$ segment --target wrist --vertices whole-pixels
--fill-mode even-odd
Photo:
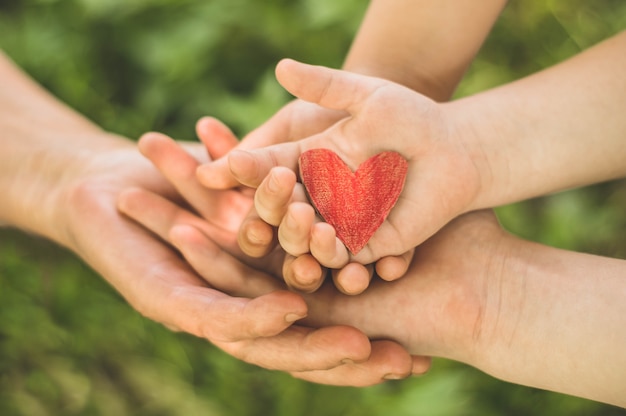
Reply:
[[[465,175],[475,179],[473,185],[473,195],[463,209],[463,213],[496,207],[507,201],[509,192],[510,172],[508,168],[508,149],[504,146],[505,140],[498,138],[502,137],[500,125],[500,121],[492,120],[478,102],[467,98],[441,104],[443,113],[450,128],[450,134],[456,142],[461,143],[466,155],[471,160],[468,164],[474,168],[473,175]]]
[[[355,59],[348,58],[342,68],[347,71],[364,75],[385,79],[404,86],[428,97],[436,101],[442,102],[450,99],[457,85],[458,80],[448,77],[438,77],[433,74],[426,73],[413,66],[403,63],[391,64],[386,60],[380,60],[360,62]]]
[[[0,187],[6,191],[6,201],[0,209],[0,222],[43,236],[66,246],[70,245],[71,240],[67,232],[67,227],[69,211],[67,201],[72,188],[87,176],[89,162],[104,150],[123,144],[120,140],[94,126],[62,135],[35,132],[23,141],[15,139],[11,145],[11,159],[3,161],[4,182]]]

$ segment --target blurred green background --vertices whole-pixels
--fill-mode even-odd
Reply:
[[[234,360],[202,340],[170,331],[139,316],[99,277],[73,255],[47,242],[12,230],[0,229],[0,415],[289,415],[624,415],[625,411],[585,400],[504,383],[458,363],[437,360],[428,376],[363,389],[320,386],[298,381],[284,374],[263,370]],[[209,113],[224,120],[241,136],[268,117],[289,99],[273,79],[273,66],[285,56],[329,66],[340,66],[368,2],[364,0],[131,0],[0,0],[0,47],[55,95],[108,129],[135,138],[147,130],[160,130],[180,139],[193,139],[195,120]],[[459,97],[524,76],[566,58],[626,27],[626,3],[622,0],[512,0],[457,92]],[[622,180],[500,208],[498,214],[505,227],[521,236],[560,247],[626,258],[626,184]]]

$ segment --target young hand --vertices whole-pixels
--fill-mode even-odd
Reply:
[[[282,274],[288,286],[303,292],[315,291],[323,282],[327,274],[331,275],[337,286],[342,292],[354,294],[359,293],[366,289],[375,270],[378,276],[386,280],[395,280],[405,273],[412,255],[412,250],[397,256],[388,256],[381,259],[374,264],[365,266],[358,263],[350,263],[327,272],[307,250],[295,254],[292,250],[285,256]],[[345,111],[326,109],[315,104],[300,100],[295,100],[288,104],[269,120],[244,138],[238,145],[236,149],[251,149],[303,138],[321,131],[347,116]],[[277,231],[267,227],[253,208],[243,222],[238,237],[238,241],[242,251],[252,257],[261,257],[272,251],[277,241]],[[240,185],[232,175],[228,165],[228,157],[224,156],[206,164],[199,165],[197,172],[199,182],[211,189],[227,189]],[[206,118],[206,124],[218,125],[218,120]]]
[[[250,267],[252,265],[271,274],[279,274],[281,261],[279,249],[262,259],[252,259],[240,251],[236,243],[237,217],[241,220],[245,214],[245,200],[248,207],[252,204],[251,197],[235,190],[210,192],[195,181],[194,172],[199,162],[166,136],[150,132],[140,140],[140,149],[185,198],[198,214],[204,217],[211,213],[213,220],[203,220],[182,209],[176,204],[145,189],[129,189],[120,196],[119,206],[124,213],[138,221],[163,239],[176,246],[182,241],[193,241],[194,251],[185,253],[188,261],[202,262],[201,272],[212,288],[234,295],[243,302],[256,297],[275,297],[282,293],[283,285],[280,281]],[[283,369],[298,377],[313,381],[331,384],[366,385],[378,383],[387,378],[405,377],[413,371],[420,373],[427,370],[429,359],[419,358],[411,359],[405,351],[395,343],[384,341],[369,344],[360,332],[344,325],[315,329],[293,325],[276,335],[243,342],[224,342],[212,339],[219,347],[235,356],[268,368]],[[199,124],[199,135],[209,148],[219,147],[218,142],[235,140],[224,126],[212,119],[204,119]],[[298,348],[317,350],[301,362],[295,362]],[[328,364],[330,358],[349,352],[351,356],[338,366]],[[251,348],[258,343],[276,348],[265,358],[258,353],[262,348]],[[333,347],[323,358],[318,348],[328,348],[329,343],[339,343],[340,348]],[[282,354],[287,360],[278,367],[269,359]],[[246,265],[217,246],[212,240],[216,241]],[[230,206],[235,202],[239,214],[234,216]],[[330,370],[320,371],[324,359]]]
[[[477,166],[481,154],[469,133],[461,135],[442,110],[441,105],[407,88],[382,80],[330,69],[284,60],[277,67],[277,77],[284,87],[299,98],[313,102],[330,109],[348,111],[351,116],[340,121],[325,131],[303,140],[245,151],[235,150],[228,155],[231,172],[242,184],[256,188],[255,205],[258,215],[271,225],[278,226],[283,249],[295,256],[308,251],[323,265],[330,268],[342,268],[351,261],[369,264],[385,256],[400,256],[426,239],[451,219],[466,210],[480,189],[481,173]],[[407,159],[409,168],[403,193],[387,219],[358,254],[352,256],[335,237],[335,230],[326,223],[313,221],[312,210],[291,202],[303,202],[303,193],[295,184],[299,156],[305,151],[316,148],[328,148],[334,151],[354,170],[369,157],[386,150],[395,150]],[[284,170],[270,171],[277,166],[287,167],[292,171],[291,175]],[[287,225],[286,219],[295,219],[294,226]]]

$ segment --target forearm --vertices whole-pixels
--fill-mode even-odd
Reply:
[[[509,247],[510,257],[503,264],[501,276],[490,276],[499,283],[489,285],[498,292],[492,293],[484,309],[482,329],[477,347],[478,359],[470,363],[495,376],[513,382],[588,398],[626,407],[624,391],[626,384],[626,272],[626,261],[570,252],[523,241]]]
[[[475,1],[467,0],[449,0],[439,1],[417,0],[372,0],[365,17],[344,64],[343,68],[350,71],[387,79],[411,88],[438,101],[444,101],[450,98],[453,92],[490,30],[505,4],[506,0],[490,0],[482,2],[477,8]]]
[[[459,136],[472,132],[478,146],[473,148],[478,165],[483,173],[483,189],[472,208],[490,207],[521,200],[561,190],[618,178],[626,175],[626,119],[623,115],[626,108],[626,31],[558,65],[513,83],[452,103],[444,104],[460,122]]]
[[[119,144],[118,139],[112,137],[50,95],[15,66],[11,61],[0,52],[0,138],[2,145],[0,152],[0,189],[3,194],[0,210],[0,222],[11,225],[58,240],[54,230],[49,227],[56,223],[55,217],[60,196],[59,191],[61,185],[71,179],[74,165],[94,152]]]

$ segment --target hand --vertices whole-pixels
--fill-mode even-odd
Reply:
[[[347,325],[357,328],[374,340],[371,345],[375,355],[382,358],[376,349],[402,345],[413,355],[413,372],[418,373],[427,367],[423,355],[442,357],[464,362],[496,377],[512,382],[556,391],[624,406],[624,372],[619,370],[625,361],[623,329],[625,313],[623,276],[626,265],[624,261],[565,251],[517,239],[502,229],[491,211],[477,211],[458,217],[415,249],[414,258],[405,276],[394,282],[375,281],[366,292],[356,296],[347,296],[338,292],[329,284],[322,286],[317,292],[304,296],[309,308],[303,323],[310,326]],[[214,274],[212,261],[205,253],[209,241],[201,229],[202,219],[162,199],[148,205],[158,214],[146,224],[150,229],[171,235],[171,240],[194,268],[210,282],[220,283]],[[580,359],[582,350],[588,359]],[[393,360],[402,356],[394,354]]]
[[[241,149],[253,149],[290,141],[299,140],[322,131],[348,115],[346,111],[326,109],[315,104],[300,100],[294,100],[283,108],[268,121],[245,137],[236,148]],[[359,263],[342,264],[332,269],[330,273],[336,285],[342,292],[352,294],[360,293],[367,288],[375,269],[378,276],[389,281],[397,279],[405,273],[412,256],[412,249],[398,256],[387,256],[378,260],[375,264],[363,266]],[[307,250],[298,252],[288,251],[283,268],[283,277],[289,287],[305,292],[315,291],[323,282],[327,272]],[[238,238],[239,244],[245,254],[255,257],[261,257],[272,251],[277,240],[277,231],[266,228],[256,211],[252,209],[242,225]],[[224,156],[208,164],[202,164],[197,168],[198,181],[210,189],[227,189],[240,185],[232,175],[228,163],[228,157]],[[208,123],[217,124],[216,120],[206,119]]]
[[[119,206],[124,213],[136,219],[159,236],[175,245],[182,241],[193,241],[196,249],[187,260],[202,258],[202,274],[212,288],[234,294],[238,302],[247,303],[270,297],[274,303],[282,296],[301,298],[293,293],[281,291],[283,285],[279,280],[251,268],[217,247],[210,238],[220,242],[233,255],[270,273],[276,273],[276,265],[281,263],[279,254],[274,253],[262,259],[253,259],[244,255],[236,246],[236,216],[241,220],[252,203],[251,197],[234,190],[210,192],[193,180],[198,162],[167,137],[153,133],[144,136],[140,142],[140,149],[174,185],[201,216],[212,215],[215,219],[211,222],[203,220],[148,189],[130,189],[120,195]],[[363,385],[375,384],[387,378],[405,377],[413,372],[422,373],[428,368],[429,360],[421,357],[411,358],[399,345],[388,341],[375,342],[370,346],[363,334],[351,327],[338,326],[316,329],[294,325],[287,328],[280,332],[249,335],[247,339],[225,342],[220,339],[210,338],[217,345],[234,356],[265,367],[290,371],[294,376],[313,381],[334,384]],[[211,119],[203,119],[199,125],[199,136],[210,147],[220,142],[233,142],[234,138],[224,126]],[[229,326],[236,325],[238,321],[228,322],[230,315],[213,318]],[[303,361],[297,361],[303,352],[311,351]],[[234,200],[236,209],[237,215],[232,215],[231,205]],[[265,325],[259,315],[256,327]],[[249,319],[255,311],[245,315]],[[264,307],[273,307],[268,301]],[[253,300],[244,298],[261,296]],[[332,361],[342,355],[338,362]]]
[[[454,221],[439,233],[417,248],[416,255],[406,277],[395,282],[375,282],[366,293],[356,296],[345,296],[326,284],[319,291],[305,296],[310,314],[302,321],[308,325],[343,324],[354,325],[364,330],[374,339],[391,339],[401,342],[415,353],[426,353],[468,361],[474,352],[473,337],[481,331],[486,279],[492,270],[493,255],[500,259],[500,243],[506,235],[499,226],[492,212],[486,211],[464,216]],[[169,241],[178,248],[190,264],[214,286],[219,287],[225,283],[208,274],[213,266],[204,253],[206,245],[214,246],[207,237],[204,220],[163,199],[143,199],[135,196],[136,206],[131,214],[153,231],[169,237]],[[146,216],[144,209],[150,205],[155,215]]]
[[[476,148],[470,132],[459,133],[443,111],[442,106],[411,90],[386,81],[286,60],[277,65],[277,78],[294,95],[332,109],[349,111],[352,117],[343,119],[324,132],[304,140],[247,151],[234,151],[229,154],[230,169],[242,184],[257,188],[256,207],[259,216],[272,225],[279,226],[283,247],[294,256],[308,248],[322,265],[333,268],[342,267],[350,261],[368,264],[388,255],[399,256],[422,242],[450,220],[468,208],[479,191],[481,182],[481,172],[476,165],[481,152]],[[354,169],[367,158],[384,150],[396,150],[409,161],[409,169],[403,193],[388,217],[361,252],[353,256],[336,239],[333,228],[322,222],[313,224],[311,212],[303,213],[301,205],[290,206],[288,198],[299,201],[303,192],[290,193],[295,183],[295,172],[289,177],[286,171],[270,172],[274,166],[284,166],[297,173],[297,159],[303,151],[322,147],[333,149]],[[291,216],[300,220],[298,231],[290,230],[282,220]],[[272,192],[267,185],[272,180],[282,183],[282,187],[274,186],[280,192]],[[307,245],[301,241],[308,233],[312,236]]]

